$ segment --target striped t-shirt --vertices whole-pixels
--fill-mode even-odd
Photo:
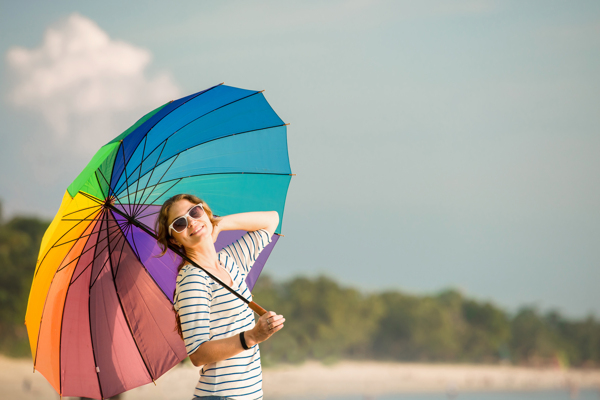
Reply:
[[[203,271],[188,264],[183,267],[178,275],[174,300],[174,306],[180,317],[185,345],[188,355],[194,353],[201,344],[209,340],[227,338],[253,328],[255,324],[253,312],[245,303],[213,280]],[[231,358],[203,366],[198,383],[194,392],[196,396],[220,396],[238,399],[262,399],[262,376],[259,347],[256,345]],[[247,233],[236,242],[222,249],[217,255],[219,260],[231,276],[233,283],[232,288],[251,302],[252,296],[245,283],[245,279],[258,255],[271,240],[267,231],[260,230]]]

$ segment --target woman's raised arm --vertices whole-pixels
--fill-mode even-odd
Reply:
[[[251,212],[227,215],[218,219],[217,225],[213,227],[213,232],[212,237],[215,242],[220,231],[235,230],[255,231],[257,230],[264,229],[272,236],[279,223],[279,214],[275,211],[268,211],[266,212]]]

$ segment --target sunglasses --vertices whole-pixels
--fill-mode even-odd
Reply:
[[[170,224],[169,229],[169,235],[171,235],[171,229],[172,229],[179,233],[183,232],[187,228],[188,224],[188,217],[192,218],[192,219],[196,220],[202,217],[204,213],[203,205],[197,204],[190,209],[185,215],[178,217]]]

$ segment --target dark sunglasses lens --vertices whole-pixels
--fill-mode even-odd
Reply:
[[[189,212],[189,214],[192,218],[197,219],[201,217],[202,215],[202,211],[203,211],[201,207],[197,205],[198,206],[193,207]]]
[[[187,225],[187,221],[186,218],[182,217],[181,217],[177,219],[176,219],[173,224],[173,229],[178,232],[181,232],[186,229]]]

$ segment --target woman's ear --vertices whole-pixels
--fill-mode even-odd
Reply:
[[[173,245],[180,247],[182,245],[179,242],[172,237],[170,237],[169,240]]]

